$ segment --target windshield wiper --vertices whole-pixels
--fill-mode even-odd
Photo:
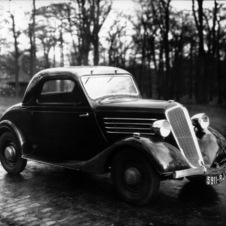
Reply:
[[[109,83],[113,78],[112,76],[107,83]]]
[[[88,81],[89,81],[90,77],[88,78],[87,79],[85,83],[86,85]]]

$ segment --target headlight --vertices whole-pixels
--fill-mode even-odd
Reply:
[[[152,127],[154,130],[154,132],[162,136],[162,137],[166,137],[170,134],[170,130],[171,131],[169,122],[166,120],[157,120],[159,121],[155,121],[152,126]]]
[[[199,126],[203,129],[209,128],[208,127],[210,123],[209,121],[209,117],[204,113],[199,113],[201,114],[197,114],[195,115],[191,118],[194,125],[197,126],[197,122]]]

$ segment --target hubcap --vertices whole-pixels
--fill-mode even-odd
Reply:
[[[14,147],[13,146],[10,146],[6,147],[4,152],[5,156],[5,157],[7,160],[12,162],[15,161],[16,155],[16,151]]]
[[[124,175],[125,181],[128,185],[136,185],[140,182],[141,178],[140,173],[137,168],[133,167],[129,168],[126,170]]]

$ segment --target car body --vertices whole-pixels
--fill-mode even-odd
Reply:
[[[22,102],[11,107],[4,113],[0,121],[0,157],[2,165],[8,173],[17,174],[24,170],[27,160],[31,160],[52,165],[58,166],[90,173],[104,173],[111,172],[114,186],[119,195],[127,202],[142,205],[152,201],[158,192],[161,180],[172,179],[180,179],[186,177],[192,181],[201,181],[205,179],[207,184],[214,185],[220,183],[225,179],[226,165],[226,142],[223,136],[215,130],[209,127],[209,117],[203,113],[190,117],[185,107],[178,103],[171,100],[169,101],[143,99],[132,75],[128,72],[120,68],[99,66],[95,67],[82,66],[80,67],[67,67],[46,69],[36,74],[31,80],[27,88]]]

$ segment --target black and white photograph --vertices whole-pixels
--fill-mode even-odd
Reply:
[[[0,0],[0,226],[226,226],[226,220],[226,0]]]

